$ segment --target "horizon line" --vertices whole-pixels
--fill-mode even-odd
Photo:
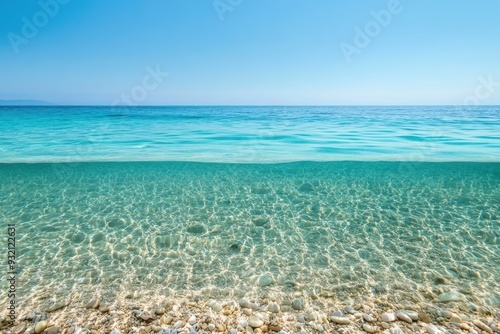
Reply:
[[[500,107],[500,104],[481,104],[475,105],[453,104],[161,104],[139,105],[132,106],[122,105],[94,104],[54,104],[47,102],[49,104],[21,104],[17,105],[13,104],[0,104],[0,107],[101,107],[124,108],[158,107],[364,107],[378,106],[395,107],[409,107],[413,106],[432,107],[438,107],[443,106],[448,107],[452,106],[457,107],[466,107],[470,108],[477,107]]]

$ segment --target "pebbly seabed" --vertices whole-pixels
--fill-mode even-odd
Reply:
[[[485,308],[475,309],[463,301],[458,292],[454,291],[437,296],[433,303],[414,304],[408,301],[402,301],[399,305],[375,298],[360,304],[344,305],[329,293],[321,293],[317,296],[308,296],[298,293],[288,299],[278,299],[267,296],[264,289],[260,297],[224,301],[196,295],[174,298],[162,297],[163,302],[148,303],[148,299],[136,294],[128,302],[104,301],[94,298],[83,302],[74,300],[56,303],[43,312],[34,312],[24,315],[12,326],[3,329],[3,333],[63,333],[67,334],[102,333],[237,333],[255,334],[268,333],[384,333],[389,334],[412,333],[444,334],[449,333],[493,334],[500,332],[499,311]],[[3,327],[6,323],[6,319],[0,318]]]

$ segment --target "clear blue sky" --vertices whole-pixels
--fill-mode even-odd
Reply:
[[[0,6],[0,99],[38,99],[60,104],[112,104],[134,90],[137,97],[145,91],[146,95],[131,101],[140,104],[459,104],[471,96],[482,104],[500,104],[500,2],[496,0],[482,0],[470,1],[400,0],[398,8],[392,1],[364,0],[239,0],[174,0],[66,0],[55,11],[54,0],[36,1],[1,1]],[[351,54],[348,62],[340,45],[356,47],[356,26],[361,30],[372,29],[369,45],[358,42],[357,52]],[[158,86],[148,76],[147,66],[153,69],[158,65],[167,75]],[[372,13],[394,8],[389,20],[385,16],[384,26],[376,22]],[[39,24],[36,34],[25,26]],[[480,78],[495,82],[485,87]],[[44,10],[42,3],[53,4]],[[147,89],[142,84],[146,77]],[[213,3],[220,5],[218,12]]]

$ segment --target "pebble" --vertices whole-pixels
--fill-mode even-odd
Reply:
[[[273,324],[275,325],[271,325],[270,324],[269,329],[275,332],[280,332],[281,330],[281,326],[277,324]]]
[[[253,312],[252,313],[252,309],[248,308],[242,308],[241,310],[243,314],[245,314],[247,316],[251,316]]]
[[[263,275],[259,277],[258,282],[257,282],[259,287],[263,287],[271,285],[273,282],[274,281],[272,277],[268,275]]]
[[[346,312],[350,314],[352,314],[356,313],[355,309],[354,308],[350,306],[346,306],[345,309]]]
[[[412,319],[410,320],[417,321],[419,319],[419,315],[418,312],[411,310],[404,310],[400,311],[407,315]]]
[[[443,293],[436,297],[441,302],[446,302],[461,301],[465,299],[465,296],[460,293],[456,291],[451,291],[449,292]]]
[[[215,328],[215,324],[212,324],[212,323],[207,326],[207,327],[209,331],[213,331]]]
[[[432,324],[428,324],[427,323],[426,328],[429,333],[430,334],[443,334],[443,332],[438,328],[434,325]]]
[[[393,313],[383,313],[381,317],[382,321],[387,322],[391,322],[396,321],[397,318],[395,314]]]
[[[379,327],[370,325],[366,323],[364,324],[363,325],[363,330],[364,330],[369,333],[373,333],[378,331],[378,328]]]
[[[100,303],[98,299],[94,299],[87,303],[84,307],[88,309],[97,309],[99,307],[99,303]]]
[[[363,313],[363,319],[368,322],[375,322],[376,320],[373,316],[373,315],[367,313]]]
[[[326,298],[333,298],[334,296],[334,294],[332,292],[323,290],[322,292],[321,290],[320,296]]]
[[[256,334],[262,334],[262,330],[259,328],[255,328],[253,333]]]
[[[173,321],[173,317],[171,316],[162,316],[160,320],[161,320],[161,322],[168,325]]]
[[[381,324],[383,328],[387,329],[391,328],[390,327],[389,323],[385,322],[382,322]]]
[[[332,316],[341,317],[345,316],[344,315],[341,311],[336,311],[332,313]]]
[[[389,333],[392,334],[404,334],[400,327],[396,325],[396,326],[392,327],[394,328],[389,329]]]
[[[452,313],[451,312],[446,310],[447,311],[444,311],[438,312],[439,315],[445,317],[443,318],[450,319],[452,317]]]
[[[157,315],[163,315],[165,312],[166,311],[164,307],[158,307],[156,308],[154,313]]]
[[[470,321],[470,317],[464,314],[459,314],[459,317],[464,321]]]
[[[40,333],[45,330],[47,326],[47,322],[45,321],[42,321],[38,322],[35,326],[35,333],[39,334]]]
[[[218,312],[222,310],[222,305],[218,302],[215,300],[212,299],[208,301],[207,304],[213,311]]]
[[[268,306],[268,311],[274,313],[279,313],[280,311],[280,307],[277,303],[273,302],[271,302]]]
[[[298,191],[303,192],[310,192],[314,191],[314,187],[311,183],[305,182],[298,188]]]
[[[58,310],[69,305],[69,303],[67,302],[59,302],[61,303],[57,303],[49,308],[48,310],[47,308],[47,312],[53,312]]]
[[[119,330],[115,329],[114,329],[109,333],[112,334],[121,334]]]
[[[264,323],[262,319],[260,317],[256,316],[251,316],[248,320],[248,324],[252,327],[254,328],[261,327]]]
[[[407,322],[407,323],[411,324],[413,321],[407,314],[400,311],[396,312],[396,317],[400,320]]]
[[[187,229],[187,232],[195,234],[199,234],[206,233],[207,231],[206,227],[200,224],[195,224],[191,226],[190,225]]]
[[[245,299],[241,299],[239,302],[239,306],[242,308],[246,308],[250,309],[251,308],[251,304],[250,301],[249,301]]]
[[[330,321],[331,321],[337,324],[341,324],[345,325],[350,324],[350,320],[349,319],[344,317],[331,316],[329,317]]]
[[[295,310],[302,310],[303,308],[303,304],[301,300],[299,299],[294,299],[292,302],[292,308]]]
[[[195,316],[193,315],[188,319],[188,323],[192,326],[196,324],[197,320]]]
[[[493,330],[488,326],[479,320],[472,320],[473,324],[482,330],[488,332],[489,334],[493,334]]]
[[[20,334],[24,332],[26,325],[24,324],[19,324],[12,328],[11,331],[14,334]],[[6,320],[4,318],[0,317],[0,326],[1,328],[1,324]]]
[[[47,330],[47,334],[58,334],[59,332],[59,328],[57,326],[53,326],[51,327]]]
[[[303,314],[301,313],[297,315],[297,321],[300,323],[305,323],[305,319]]]

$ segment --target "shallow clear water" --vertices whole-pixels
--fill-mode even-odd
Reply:
[[[17,224],[19,309],[45,308],[58,300],[96,293],[108,302],[121,302],[135,294],[147,302],[169,294],[184,296],[193,293],[224,298],[264,295],[278,297],[300,295],[308,299],[324,292],[335,294],[330,303],[369,300],[434,304],[437,294],[458,290],[467,298],[459,303],[465,307],[482,306],[500,308],[500,120],[498,107],[482,107],[474,110],[455,107],[157,107],[112,110],[105,107],[67,107],[19,108],[0,108],[0,225]],[[7,304],[6,271],[2,271],[1,305]],[[260,275],[272,276],[274,283],[266,288],[257,286]]]
[[[466,305],[500,306],[500,163],[310,162],[279,164],[219,164],[168,162],[130,162],[123,163],[33,164],[0,164],[1,224],[16,223],[18,234],[20,295],[26,304],[47,305],[66,296],[94,291],[108,300],[122,300],[135,292],[151,298],[174,292],[182,296],[192,292],[215,296],[289,295],[296,292],[307,295],[325,290],[335,293],[337,301],[379,298],[396,302],[403,300],[432,304],[433,296],[443,291],[459,290],[467,297]],[[276,280],[275,285],[265,288],[258,287],[257,280],[261,274],[268,274]]]

